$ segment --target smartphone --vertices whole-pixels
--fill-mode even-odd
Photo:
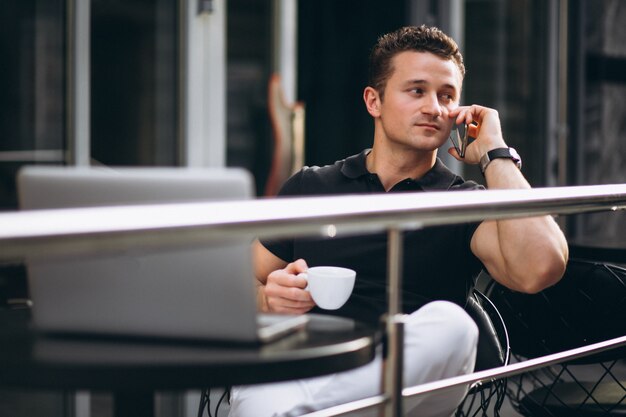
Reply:
[[[464,158],[466,151],[467,146],[472,142],[475,138],[469,135],[469,125],[463,124],[455,126],[451,131],[450,136],[450,140],[461,158]],[[471,123],[475,126],[477,124]]]

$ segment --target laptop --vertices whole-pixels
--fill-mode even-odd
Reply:
[[[138,248],[71,258],[27,259],[29,293],[33,303],[32,316],[34,327],[47,332],[137,336],[241,342],[268,342],[302,328],[308,320],[306,315],[294,316],[257,314],[250,241],[252,237],[215,243],[207,246],[161,250]],[[244,170],[235,168],[202,169],[188,168],[118,168],[32,166],[21,168],[17,177],[19,206],[23,210],[139,204],[248,199],[253,197],[252,177]]]

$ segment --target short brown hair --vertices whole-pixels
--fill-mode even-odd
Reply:
[[[463,79],[465,72],[462,55],[455,41],[438,28],[422,25],[418,27],[414,26],[403,27],[380,37],[371,52],[369,60],[369,85],[378,91],[382,99],[387,81],[393,72],[392,59],[398,54],[406,51],[429,52],[447,60],[452,60],[457,66]]]

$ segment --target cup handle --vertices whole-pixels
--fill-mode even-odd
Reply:
[[[302,272],[298,274],[297,277],[301,278],[305,278],[303,279],[307,280],[307,285],[304,289],[305,291],[309,291],[308,278],[308,276],[306,272]]]

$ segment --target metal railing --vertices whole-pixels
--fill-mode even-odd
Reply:
[[[412,387],[402,388],[402,316],[400,312],[402,264],[402,231],[430,226],[496,219],[591,212],[626,209],[626,184],[547,188],[527,190],[490,190],[479,192],[406,193],[386,195],[364,195],[267,199],[231,202],[194,203],[29,211],[0,213],[0,262],[22,260],[26,258],[69,255],[135,248],[184,247],[243,237],[335,236],[388,231],[388,255],[389,310],[387,327],[389,346],[384,378],[384,391],[381,395],[309,414],[309,417],[340,415],[360,409],[383,405],[387,416],[401,416],[403,397],[494,378],[506,377],[575,358],[626,345],[626,336],[588,346],[511,365]]]

